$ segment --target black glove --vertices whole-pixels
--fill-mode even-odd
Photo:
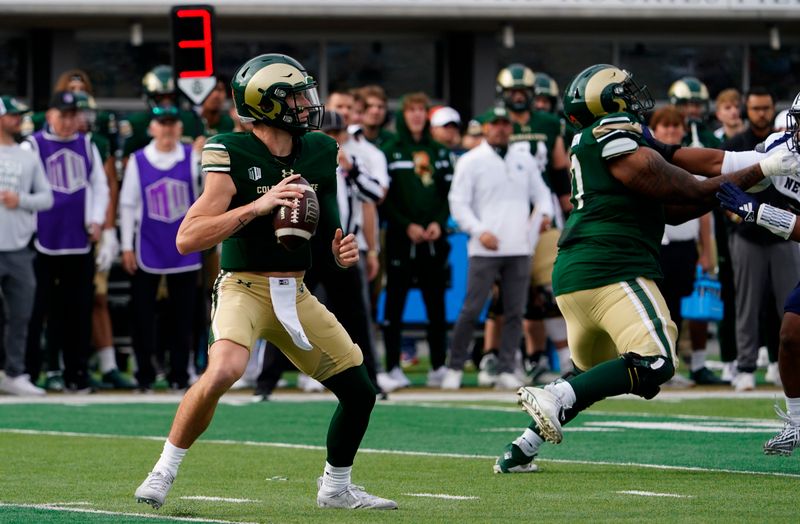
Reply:
[[[682,147],[681,145],[668,145],[656,139],[652,134],[650,129],[646,125],[642,125],[642,135],[646,143],[663,157],[667,162],[671,162],[676,151]]]

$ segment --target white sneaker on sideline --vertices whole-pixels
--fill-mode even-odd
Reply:
[[[298,376],[298,387],[304,391],[308,393],[315,392],[321,392],[325,391],[324,385],[315,379],[307,375],[300,373]]]
[[[376,380],[380,389],[385,393],[389,393],[398,389],[402,386],[387,373],[385,372],[381,372],[376,374]]]
[[[775,386],[782,387],[782,381],[780,375],[778,364],[777,362],[773,362],[768,365],[766,374],[765,375],[765,380],[775,385]]]
[[[500,390],[515,390],[524,386],[526,383],[515,374],[508,372],[502,372],[497,375],[495,385],[494,383],[494,388]]]
[[[174,481],[174,477],[168,473],[157,471],[151,471],[148,475],[144,482],[138,487],[135,493],[136,500],[140,503],[144,502],[150,505],[155,509],[159,509],[164,503],[167,495]]]
[[[753,373],[743,372],[739,372],[734,379],[732,383],[733,388],[736,392],[751,391],[755,389],[755,379]]]
[[[322,508],[361,509],[376,509],[389,510],[398,508],[397,502],[372,495],[366,492],[363,487],[352,484],[348,485],[345,489],[334,495],[330,495],[322,493],[322,477],[319,477],[317,481],[318,488],[317,501],[318,506]]]
[[[436,369],[432,369],[428,371],[426,385],[433,388],[440,388],[443,380],[449,368],[443,365]]]
[[[400,367],[395,367],[387,373],[394,381],[398,383],[400,388],[409,387],[412,383],[404,373]]]
[[[759,368],[766,368],[769,364],[769,355],[768,350],[766,346],[762,346],[758,349],[756,366]]]
[[[482,358],[479,365],[478,381],[478,385],[482,387],[493,387],[497,381],[497,365],[498,361],[497,356],[493,353],[487,353]]]
[[[724,362],[721,375],[721,380],[732,383],[738,372],[737,366],[737,362],[736,360],[729,362]]]
[[[460,389],[463,375],[463,371],[450,368],[447,368],[444,377],[441,382],[441,390],[456,390]]]
[[[253,388],[257,385],[251,380],[247,379],[243,376],[234,383],[230,388],[230,390],[239,390],[244,389]]]
[[[695,382],[685,376],[681,374],[676,372],[668,381],[662,385],[669,388],[682,389],[689,388],[695,386]]]
[[[30,376],[27,374],[23,374],[12,378],[5,375],[0,382],[0,391],[4,392],[11,395],[22,396],[45,396],[47,391],[34,385],[30,380]]]

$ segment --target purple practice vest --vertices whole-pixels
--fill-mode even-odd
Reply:
[[[180,224],[195,199],[192,176],[192,168],[191,145],[179,144],[184,150],[184,159],[168,170],[161,170],[153,166],[147,159],[143,149],[134,152],[134,158],[137,163],[142,201],[142,214],[137,235],[138,246],[136,251],[139,266],[146,272],[159,274],[184,272],[199,269],[201,265],[201,253],[181,255],[176,248],[176,238]]]
[[[54,198],[54,203],[51,209],[38,212],[37,236],[36,245],[40,251],[50,254],[71,254],[88,253],[91,248],[86,225],[87,188],[92,167],[92,151],[88,137],[79,133],[75,139],[70,141],[60,141],[51,139],[49,134],[41,131],[31,136],[37,143],[39,152]]]

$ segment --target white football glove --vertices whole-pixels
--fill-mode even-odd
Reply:
[[[119,254],[120,245],[117,236],[115,228],[103,229],[101,240],[96,258],[96,264],[98,271],[105,272],[109,270],[113,262]]]
[[[800,175],[800,161],[795,153],[784,147],[778,147],[759,163],[765,177],[783,176],[788,177]]]

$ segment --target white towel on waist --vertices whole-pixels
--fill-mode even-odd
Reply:
[[[282,325],[286,329],[295,345],[303,350],[310,351],[313,347],[304,331],[297,315],[296,300],[296,295],[297,291],[295,278],[287,277],[269,277],[269,282],[270,296],[275,314]]]

